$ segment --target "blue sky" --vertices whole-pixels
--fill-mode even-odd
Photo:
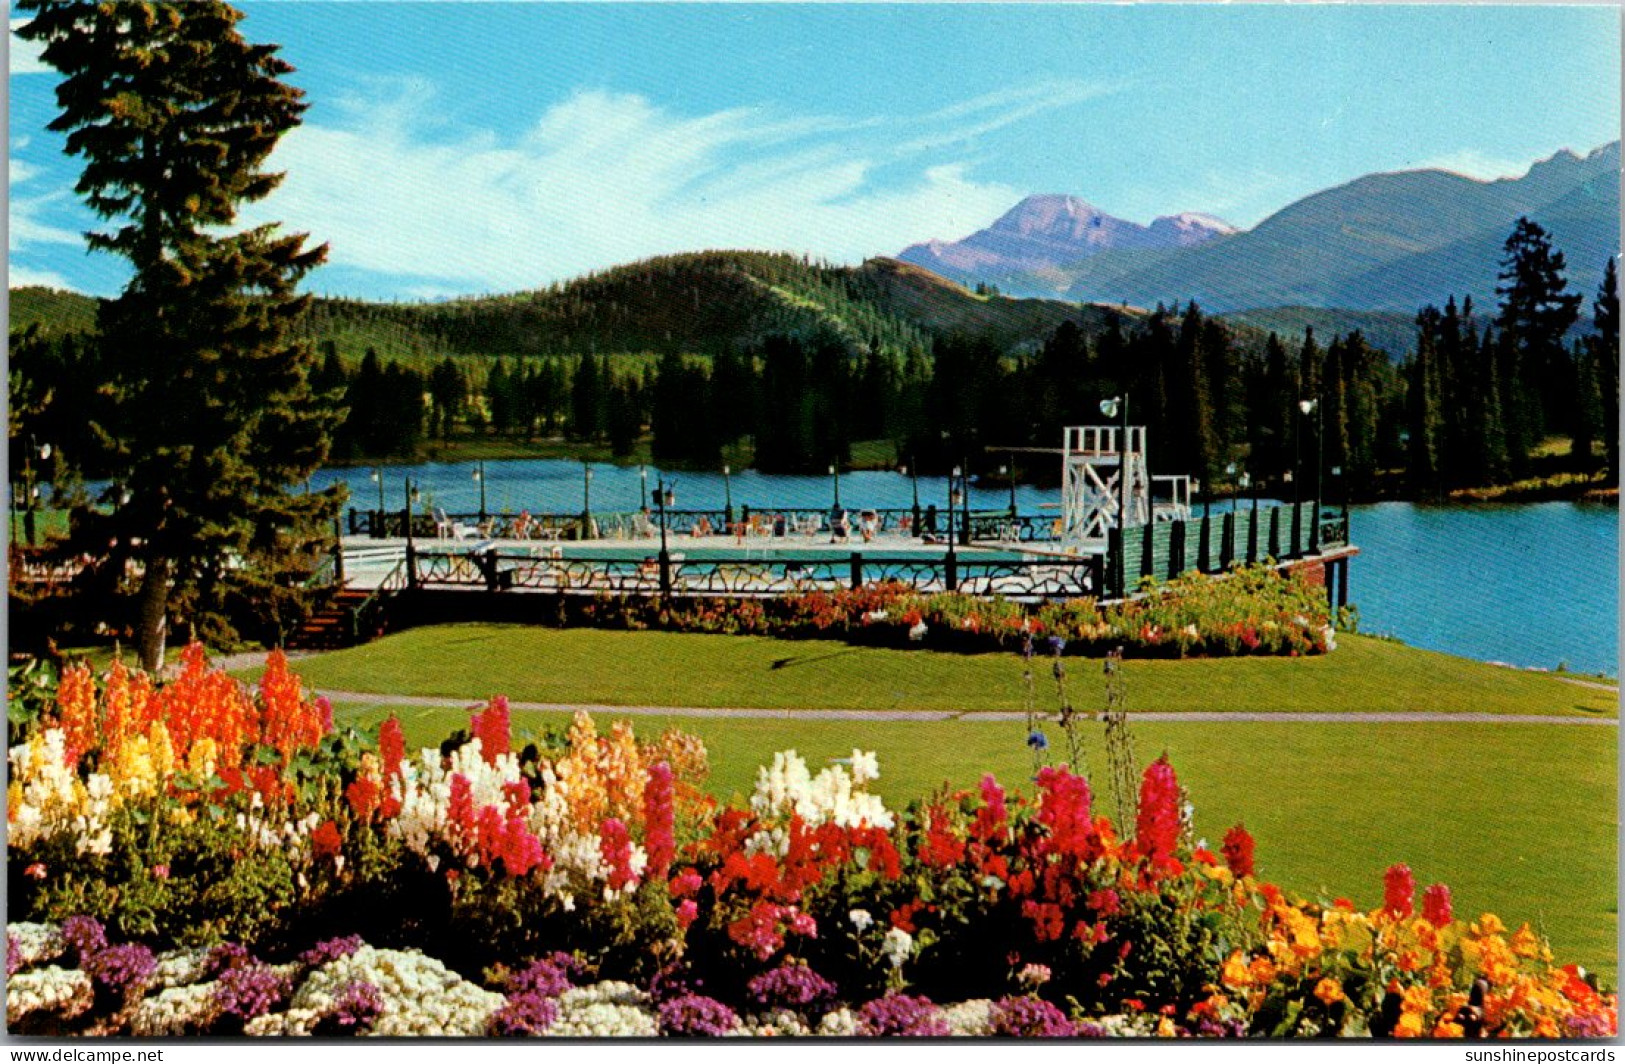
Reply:
[[[278,220],[331,245],[330,260],[309,282],[314,291],[370,298],[428,298],[535,287],[650,255],[712,247],[779,249],[850,263],[930,238],[956,239],[986,225],[1028,192],[1070,192],[1131,221],[1197,210],[1248,228],[1299,197],[1374,171],[1440,166],[1485,178],[1515,174],[1564,146],[1583,153],[1619,136],[1620,16],[1614,7],[1023,5],[282,3],[243,3],[246,37],[281,44],[311,105],[303,126],[285,138],[272,163],[289,174],[283,187],[243,221]],[[54,113],[54,78],[13,36],[10,66],[10,283],[45,283],[110,295],[124,280],[117,260],[87,253],[78,233],[92,223],[71,192],[79,168],[45,126]]]

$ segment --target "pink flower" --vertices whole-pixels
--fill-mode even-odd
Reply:
[[[1386,871],[1384,879],[1385,891],[1384,908],[1392,915],[1401,918],[1410,916],[1414,910],[1414,876],[1406,864],[1395,864]]]
[[[510,752],[511,740],[510,717],[507,699],[503,696],[495,696],[485,711],[474,715],[471,722],[471,733],[480,740],[482,757],[489,764],[494,765],[499,757]]]
[[[617,818],[607,818],[600,828],[600,853],[610,870],[607,883],[611,890],[622,890],[636,879],[631,866],[632,854],[632,842],[626,824]]]
[[[167,863],[153,866],[150,873],[157,879],[166,880],[170,877],[170,867]]]
[[[39,880],[43,880],[47,875],[46,866],[40,862],[34,862],[25,868],[25,876]]]
[[[1442,928],[1451,923],[1453,918],[1451,892],[1446,884],[1435,884],[1428,887],[1424,893],[1423,902],[1423,917],[1436,928]]]
[[[817,923],[811,915],[803,912],[796,912],[791,919],[789,926],[792,931],[804,937],[817,938]]]
[[[1172,859],[1177,844],[1180,822],[1179,812],[1180,792],[1176,776],[1167,759],[1165,754],[1145,769],[1140,793],[1136,829],[1136,842],[1141,853],[1155,860]]]
[[[676,916],[680,929],[686,931],[698,916],[698,905],[693,899],[685,899],[676,907]]]
[[[674,896],[685,897],[695,894],[703,884],[703,879],[693,868],[686,868],[672,879],[668,889]]]
[[[674,785],[672,769],[667,762],[659,762],[649,768],[644,794],[645,843],[648,856],[648,876],[665,876],[675,855],[674,820]]]

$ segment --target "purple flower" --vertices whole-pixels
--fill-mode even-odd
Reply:
[[[92,917],[84,915],[76,915],[65,920],[61,927],[61,937],[82,967],[96,953],[107,946],[105,930],[101,922]]]
[[[19,943],[13,934],[8,930],[6,936],[6,971],[8,977],[15,974],[22,967],[21,948]]]
[[[490,1035],[497,1037],[519,1037],[541,1035],[557,1019],[558,1007],[556,1001],[551,997],[533,990],[516,993],[510,993],[504,1006],[491,1019],[488,1030]]]
[[[561,952],[555,952],[547,957],[534,961],[529,967],[509,979],[507,987],[510,996],[527,993],[534,993],[549,998],[556,998],[572,987],[572,976],[582,974],[585,966],[573,957]]]
[[[944,1037],[951,1034],[950,1028],[940,1011],[928,998],[893,993],[865,1004],[858,1014],[858,1033],[873,1037],[901,1036],[906,1037]]]
[[[1566,1037],[1578,1039],[1605,1039],[1614,1037],[1610,1022],[1611,1017],[1603,1010],[1575,1014],[1565,1021]]]
[[[1053,654],[1059,655],[1064,651],[1066,644],[1066,640],[1059,636],[1051,635],[1047,640],[1049,646]]]
[[[240,943],[226,942],[213,947],[206,956],[203,969],[205,977],[216,977],[227,971],[240,968],[256,962],[248,949]]]
[[[688,994],[665,1001],[659,1007],[660,1028],[663,1034],[680,1037],[721,1037],[730,1033],[738,1024],[738,1017],[732,1009],[716,999],[696,994]]]
[[[138,991],[145,988],[156,975],[157,963],[152,951],[144,945],[131,943],[107,947],[95,952],[83,966],[98,986],[116,994],[121,994],[133,989]]]
[[[248,964],[228,969],[218,979],[213,994],[214,1000],[223,1014],[234,1016],[246,1021],[268,1013],[292,992],[289,981],[270,966],[259,962]]]
[[[319,943],[299,955],[298,960],[303,965],[314,968],[351,955],[357,952],[364,943],[359,934],[325,940]]]
[[[1204,1015],[1198,1021],[1192,1031],[1193,1036],[1200,1038],[1246,1038],[1247,1030],[1246,1024],[1239,1020],[1221,1020]]]
[[[1026,1038],[1058,1038],[1071,1037],[1076,1034],[1076,1026],[1055,1005],[1034,997],[1010,996],[995,1002],[990,1010],[990,1020],[993,1034],[1000,1036]]]
[[[381,991],[371,983],[355,980],[346,984],[335,998],[328,1017],[341,1033],[353,1033],[369,1028],[372,1023],[383,1011],[384,1003]]]
[[[808,967],[796,965],[786,965],[756,977],[749,981],[746,988],[754,1001],[770,1008],[786,1008],[794,1010],[827,1005],[835,999],[837,992],[835,985]]]
[[[1100,1039],[1108,1037],[1108,1032],[1103,1025],[1089,1021],[1081,1021],[1075,1024],[1074,1033],[1077,1038]]]

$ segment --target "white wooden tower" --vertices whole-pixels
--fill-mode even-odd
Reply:
[[[1142,526],[1153,521],[1154,511],[1146,450],[1146,426],[1127,426],[1126,449],[1121,426],[1079,426],[1064,429],[1062,504],[1062,540],[1072,546],[1104,549],[1109,531],[1118,524],[1119,506],[1123,506],[1124,525],[1130,528]],[[1127,498],[1120,498],[1125,470],[1127,477]]]

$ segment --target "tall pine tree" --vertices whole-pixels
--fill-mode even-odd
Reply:
[[[318,541],[342,501],[336,493],[306,495],[293,491],[325,458],[334,412],[312,401],[309,380],[314,355],[290,337],[306,302],[294,289],[326,253],[271,225],[233,231],[239,208],[268,196],[282,176],[262,168],[281,136],[298,125],[305,106],[301,93],[280,80],[293,69],[268,46],[249,44],[238,31],[241,13],[220,2],[81,5],[47,0],[20,0],[19,9],[34,16],[18,33],[43,45],[43,61],[63,74],[51,129],[67,135],[66,151],[86,163],[76,190],[110,227],[87,234],[90,247],[125,258],[132,274],[121,295],[102,304],[98,320],[117,402],[107,434],[117,442],[112,474],[131,494],[119,517],[144,571],[138,592],[138,647],[145,667],[161,666],[171,607],[191,610],[194,629],[214,618],[199,592],[225,593],[229,585],[255,584],[275,610],[285,584],[279,573]]]

